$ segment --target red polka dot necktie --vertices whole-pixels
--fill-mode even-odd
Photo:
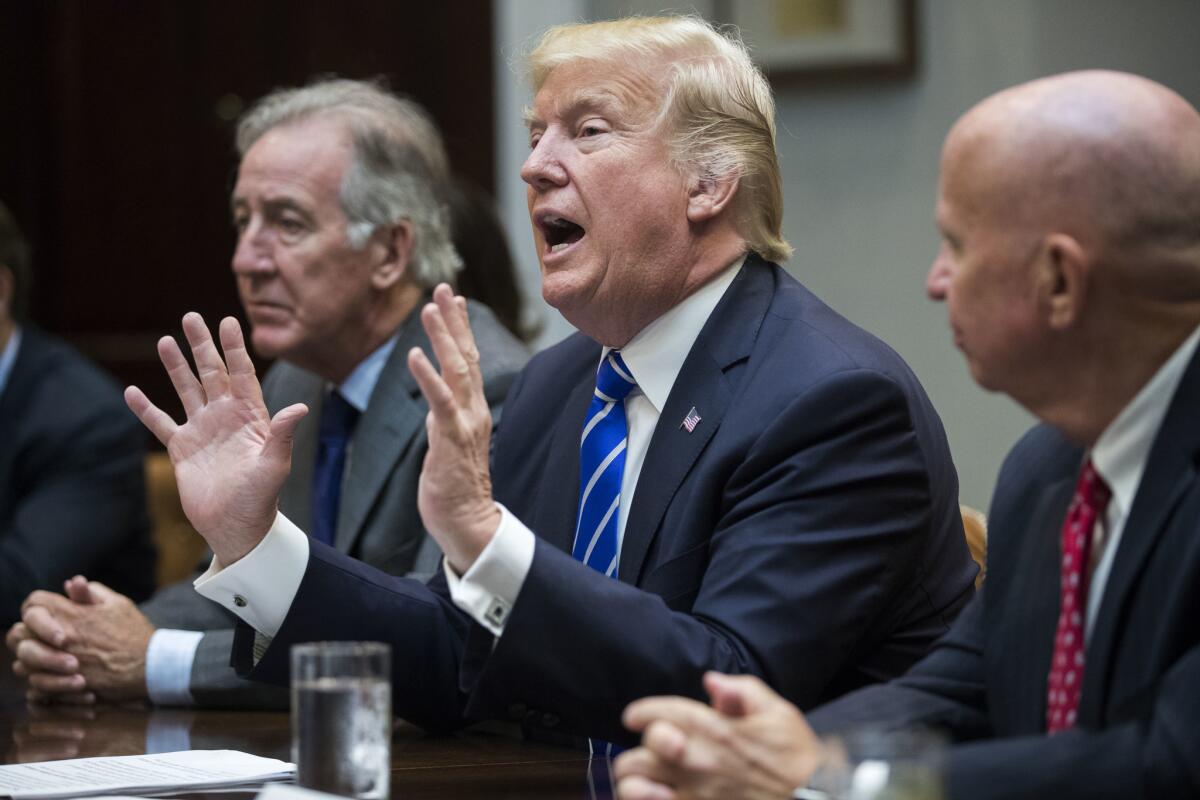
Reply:
[[[1047,713],[1047,732],[1053,734],[1072,728],[1075,724],[1085,664],[1085,623],[1087,608],[1090,554],[1094,527],[1110,500],[1111,492],[1089,459],[1083,466],[1062,530],[1061,598],[1052,663],[1048,678]]]

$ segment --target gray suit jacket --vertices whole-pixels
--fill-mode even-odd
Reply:
[[[380,376],[366,411],[358,421],[351,441],[334,544],[338,550],[387,572],[426,579],[439,567],[440,550],[426,534],[417,510],[417,485],[427,446],[425,422],[428,407],[406,364],[407,352],[416,345],[432,357],[432,350],[415,310],[400,328],[399,339]],[[197,705],[248,708],[287,707],[287,691],[238,678],[230,663],[235,617],[194,591],[190,578],[161,590],[141,608],[157,627],[205,631],[192,666],[190,690]],[[311,486],[316,454],[318,423],[326,385],[323,378],[285,362],[275,363],[263,380],[264,398],[271,414],[298,401],[309,405],[310,413],[299,425],[294,439],[292,471],[281,492],[280,510],[305,531],[311,527]],[[480,352],[486,396],[497,420],[511,382],[528,359],[528,351],[496,319],[488,308],[471,301],[467,309]]]

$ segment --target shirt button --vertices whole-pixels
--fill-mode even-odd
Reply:
[[[242,596],[236,593],[233,597],[233,601],[234,605],[240,608],[244,608],[247,604],[246,599]]]

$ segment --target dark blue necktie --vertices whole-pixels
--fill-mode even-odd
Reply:
[[[349,441],[360,413],[335,390],[328,395],[323,405],[319,425],[317,453],[313,478],[312,509],[312,537],[331,546],[335,540],[340,502],[341,486]]]
[[[638,385],[617,350],[611,350],[598,367],[594,393],[581,437],[580,460],[580,495],[576,533],[572,552],[575,558],[606,576],[616,577],[617,569],[619,504],[627,441],[627,425],[624,399]]]

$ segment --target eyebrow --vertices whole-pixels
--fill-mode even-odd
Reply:
[[[313,216],[309,210],[290,197],[273,197],[265,199],[262,204],[265,211],[269,214],[276,214],[282,211],[293,211],[311,220]],[[241,209],[251,205],[245,198],[236,197],[231,198],[230,207],[231,214],[235,214]]]
[[[612,91],[588,88],[572,92],[555,103],[555,113],[561,117],[577,117],[581,114],[594,111],[612,115],[625,105],[621,98]],[[544,126],[545,123],[531,106],[526,106],[521,113],[525,127],[531,129],[538,126]]]

